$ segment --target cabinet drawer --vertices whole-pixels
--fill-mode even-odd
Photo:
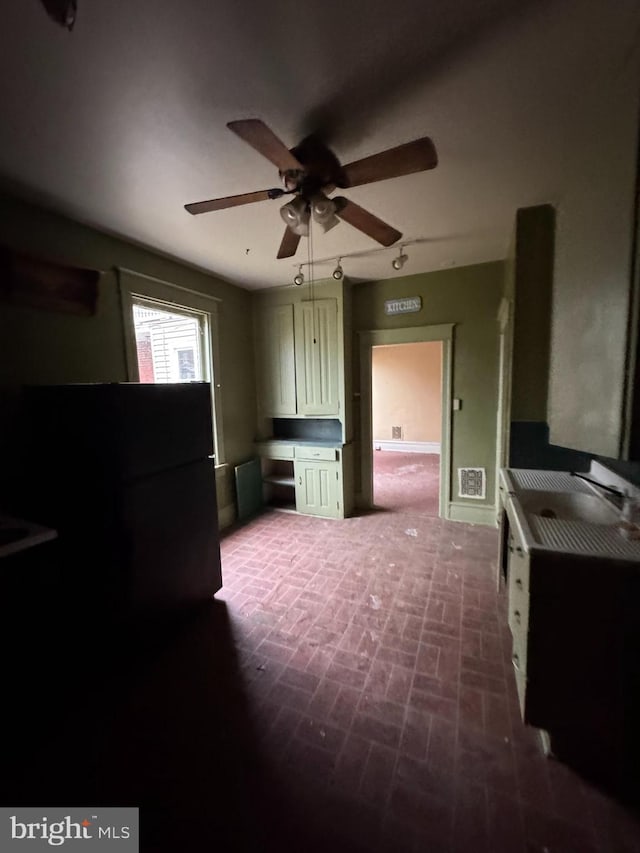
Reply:
[[[508,606],[508,623],[513,635],[522,632],[526,635],[528,631],[529,613],[529,597],[525,592],[512,588],[509,593]]]
[[[528,634],[520,630],[512,634],[512,663],[516,672],[519,672],[526,676],[527,670],[527,656]]]
[[[510,600],[512,595],[523,594],[528,596],[529,592],[529,560],[528,556],[521,553],[514,546],[510,545],[509,550],[508,574],[509,596]]]
[[[294,459],[294,445],[275,441],[271,442],[262,442],[257,444],[256,448],[259,455],[264,458],[277,459]]]
[[[297,446],[295,450],[295,459],[302,459],[326,461],[336,461],[338,457],[338,452],[337,448],[325,447],[301,446]]]

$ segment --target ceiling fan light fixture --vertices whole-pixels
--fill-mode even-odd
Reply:
[[[300,236],[307,236],[309,232],[309,207],[306,201],[303,197],[299,196],[280,208],[280,213],[283,220],[292,232]]]
[[[393,269],[397,271],[401,269],[404,265],[408,259],[408,257],[403,251],[401,246],[399,251],[399,255],[392,260],[392,265]]]
[[[304,283],[304,276],[302,272],[302,265],[300,265],[298,273],[295,275],[293,281],[295,285],[300,286]]]
[[[49,16],[56,22],[70,31],[72,30],[76,21],[77,11],[77,0],[41,0]]]
[[[311,199],[311,208],[314,221],[321,226],[325,233],[339,223],[339,219],[336,215],[337,206],[335,202],[322,193],[318,193]]]
[[[332,275],[333,278],[338,281],[342,279],[344,274],[341,265],[341,258],[339,258],[337,262],[336,268],[333,270]]]

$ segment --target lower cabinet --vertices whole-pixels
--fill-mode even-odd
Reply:
[[[305,514],[330,518],[344,518],[351,510],[350,491],[345,489],[345,481],[350,482],[351,446],[335,447],[300,445],[285,442],[271,441],[258,444],[258,452],[261,458],[262,474],[266,503],[275,507],[292,510]]]
[[[640,782],[640,739],[636,722],[640,714],[640,676],[637,661],[640,654],[640,630],[637,615],[640,604],[640,573],[634,563],[539,552],[528,553],[519,537],[507,504],[508,532],[506,538],[508,578],[508,621],[512,637],[512,662],[522,718],[528,723],[548,733],[552,750],[557,757],[606,784],[625,785],[632,776],[634,784]]]
[[[294,466],[296,507],[299,512],[313,515],[329,517],[340,517],[341,494],[340,481],[340,464],[336,462],[323,462],[295,459]]]

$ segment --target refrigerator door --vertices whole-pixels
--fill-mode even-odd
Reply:
[[[121,513],[121,559],[126,568],[125,610],[135,615],[161,616],[207,600],[222,586],[218,531],[214,465],[210,459],[174,468],[130,483],[122,494]]]
[[[26,406],[34,448],[55,454],[65,469],[90,469],[101,478],[131,480],[213,455],[213,434],[210,383],[157,384],[113,383],[34,387],[26,389]]]

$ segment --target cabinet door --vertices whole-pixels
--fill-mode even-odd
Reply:
[[[338,348],[337,325],[337,303],[335,299],[322,299],[296,304],[295,323],[297,399],[298,414],[306,415],[323,415],[338,414],[339,407],[338,392]]]
[[[265,415],[273,416],[296,415],[296,385],[294,347],[294,322],[293,305],[266,307],[261,316],[260,363],[258,367],[259,375],[259,392],[262,410]]]
[[[302,460],[296,460],[294,466],[295,477],[296,507],[298,512],[319,516],[337,518],[340,513],[339,463],[318,462]]]

